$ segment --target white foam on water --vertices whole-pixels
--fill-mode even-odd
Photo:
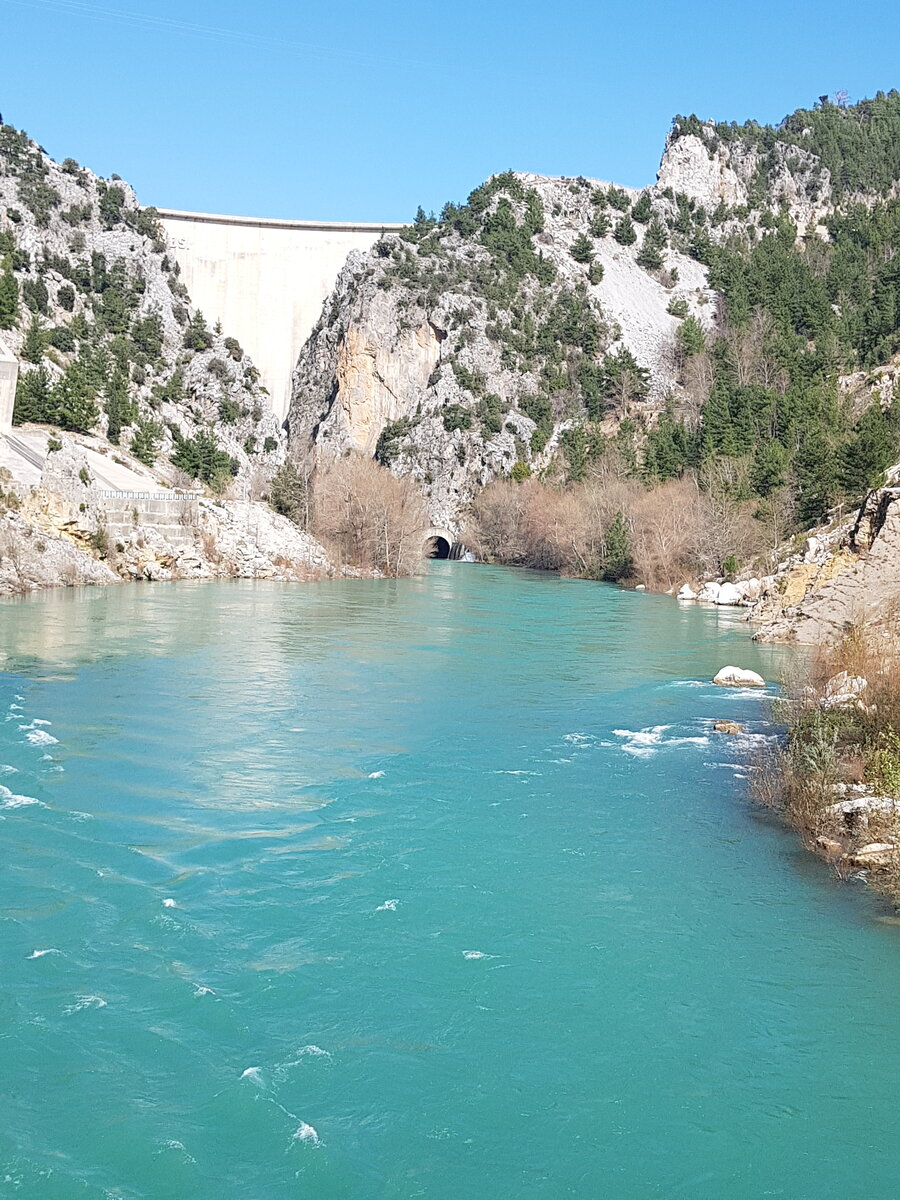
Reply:
[[[624,752],[637,757],[650,757],[656,752],[663,739],[663,734],[671,727],[665,724],[659,726],[649,727],[639,731],[633,731],[618,729],[612,731],[614,736],[625,739],[625,743],[621,748]]]
[[[521,769],[516,770],[496,770],[491,773],[496,774],[518,776],[525,776],[534,777],[539,776],[543,773],[539,772]]]
[[[377,912],[386,911],[396,911],[399,901],[398,899],[390,899],[378,906],[375,911]]]
[[[30,960],[39,959],[47,955],[59,954],[63,952],[56,948],[48,948],[46,949],[36,949],[26,958]]]
[[[12,765],[6,764],[0,764],[0,774],[5,774],[18,773],[18,769]]]
[[[214,990],[204,985],[197,985],[193,994],[195,997],[199,997],[207,995],[216,995]]]
[[[172,898],[164,898],[162,902],[163,907],[169,908],[173,908],[177,907],[176,901]]]
[[[623,752],[636,757],[645,758],[652,757],[661,747],[694,745],[706,747],[710,740],[708,735],[694,735],[666,737],[666,732],[672,727],[668,725],[660,725],[637,731],[618,729],[612,731],[615,736],[624,739],[625,744],[620,747]]]
[[[479,960],[492,959],[498,956],[475,950],[462,951],[464,959],[469,960]]]
[[[323,1057],[331,1058],[331,1053],[314,1044],[307,1044],[295,1052],[300,1056]]]
[[[299,1127],[292,1137],[292,1141],[306,1142],[314,1146],[320,1146],[321,1142],[318,1134],[314,1127],[301,1120]]]
[[[591,739],[586,735],[579,733],[572,733],[564,735],[564,740],[572,744],[579,745],[590,741]]]
[[[196,1159],[189,1153],[184,1145],[181,1141],[174,1139],[164,1139],[159,1143],[160,1149],[155,1153],[160,1154],[167,1150],[175,1151],[180,1153],[184,1156],[185,1160],[192,1164],[196,1164]]]
[[[99,996],[93,995],[84,995],[76,998],[75,1002],[65,1007],[64,1012],[67,1015],[71,1015],[80,1011],[91,1008],[99,1009],[107,1006],[107,1002]]]
[[[46,719],[34,718],[31,723],[32,727],[44,726],[48,726],[52,725],[52,722]]]
[[[26,739],[30,744],[38,746],[54,744],[58,744],[58,739],[53,736],[43,729],[32,729],[27,726],[20,726],[20,728],[26,731]]]
[[[14,794],[9,789],[0,784],[0,808],[5,809],[15,809],[32,806],[47,807],[43,803],[35,798],[27,796]]]
[[[239,1078],[242,1080],[247,1079],[249,1080],[258,1086],[262,1086],[263,1084],[260,1068],[258,1067],[249,1067],[244,1070]]]
[[[383,777],[385,773],[383,769],[369,773],[366,777],[370,779],[375,779]]]

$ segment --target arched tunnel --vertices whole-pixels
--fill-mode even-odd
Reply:
[[[452,547],[447,538],[439,534],[430,537],[426,542],[424,549],[425,557],[433,559],[448,559],[451,557]]]
[[[458,561],[474,561],[466,546],[462,542],[455,539],[453,533],[448,529],[432,527],[423,533],[423,548],[422,553],[425,558]]]

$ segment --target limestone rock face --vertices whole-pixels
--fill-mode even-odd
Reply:
[[[314,462],[355,451],[372,456],[385,433],[392,443],[378,455],[396,474],[411,475],[422,487],[433,524],[456,532],[466,505],[481,487],[508,474],[517,461],[534,473],[547,467],[562,437],[587,415],[571,391],[561,387],[554,395],[552,416],[540,439],[534,439],[536,421],[528,400],[547,388],[539,350],[541,329],[557,302],[580,293],[598,328],[590,362],[625,348],[650,375],[645,405],[651,417],[676,383],[674,344],[680,321],[666,310],[677,297],[708,328],[714,319],[714,295],[708,288],[704,266],[671,247],[663,253],[665,272],[648,270],[636,262],[646,227],[637,222],[635,244],[622,246],[612,234],[620,213],[610,208],[607,234],[591,238],[594,268],[573,258],[572,249],[580,236],[587,236],[598,211],[591,198],[601,186],[596,181],[552,179],[523,173],[514,178],[542,207],[541,229],[531,237],[531,246],[553,275],[547,283],[529,276],[513,299],[498,289],[496,265],[481,238],[444,230],[435,251],[427,254],[398,235],[388,235],[370,251],[351,254],[317,325],[300,354],[293,379],[293,396],[287,419],[291,455]],[[616,415],[611,406],[606,431],[613,434],[626,408]],[[522,203],[511,201],[516,220],[523,221]],[[657,197],[663,213],[671,202]],[[579,362],[569,353],[573,374]]]
[[[786,582],[778,604],[760,614],[765,621],[755,635],[759,641],[807,644],[839,640],[853,625],[864,624],[875,626],[889,617],[900,591],[900,488],[883,488],[870,494],[855,521],[839,532],[839,545],[819,548],[820,561],[811,565],[787,566],[783,577]],[[792,582],[798,585],[792,592],[787,589]]]
[[[686,195],[713,212],[719,204],[754,209],[754,183],[765,156],[755,147],[743,141],[720,142],[712,124],[706,124],[700,134],[669,134],[657,178],[659,188]],[[831,201],[831,181],[827,169],[819,169],[817,158],[801,148],[776,142],[773,149],[774,165],[768,187],[775,206],[784,205],[792,220],[802,228],[816,223],[828,213]]]

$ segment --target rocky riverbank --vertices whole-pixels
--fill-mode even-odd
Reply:
[[[782,744],[757,766],[753,789],[757,799],[782,814],[810,850],[825,858],[841,877],[859,880],[900,906],[900,697],[898,641],[882,636],[875,640],[856,630],[836,646],[818,652],[805,679],[788,688],[776,711],[787,727]]]
[[[224,499],[165,488],[161,482],[149,478],[144,491],[114,492],[99,487],[92,471],[91,451],[72,437],[59,435],[59,449],[50,454],[37,482],[29,485],[13,479],[7,468],[0,469],[0,594],[20,594],[56,586],[102,585],[128,581],[166,581],[182,579],[253,578],[293,581],[316,579],[349,572],[333,563],[322,545],[263,501]]]

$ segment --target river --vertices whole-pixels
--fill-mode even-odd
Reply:
[[[896,1082],[900,1074],[900,929],[879,920],[879,902],[839,883],[746,798],[746,752],[769,731],[764,696],[711,687],[712,674],[728,662],[776,677],[785,652],[753,645],[739,615],[555,576],[440,562],[418,579],[290,585],[243,582],[138,586],[64,592],[0,604],[2,663],[0,945],[0,1193],[25,1199],[410,1200],[640,1200],[651,1197],[893,1200],[900,1192]],[[710,731],[723,716],[745,724],[737,740]]]

